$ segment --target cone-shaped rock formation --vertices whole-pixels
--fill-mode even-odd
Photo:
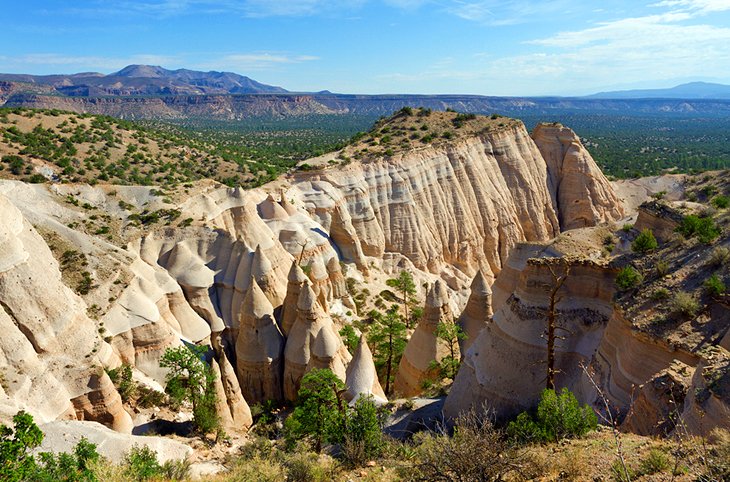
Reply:
[[[238,377],[244,397],[250,403],[259,403],[268,400],[282,400],[282,384],[284,339],[273,316],[273,307],[259,286],[255,279],[252,279],[241,309],[241,314],[236,345],[237,369]]]
[[[296,319],[288,336],[285,348],[284,391],[284,398],[291,401],[295,400],[301,379],[305,373],[315,368],[332,370],[340,379],[345,380],[345,366],[349,359],[349,355],[340,338],[331,319],[322,309],[312,288],[308,282],[301,290],[297,304],[298,311]]]
[[[453,323],[454,319],[450,306],[448,292],[444,281],[438,280],[431,288],[427,295],[423,319],[419,323],[407,344],[400,363],[394,386],[395,391],[406,397],[414,396],[422,392],[422,385],[424,381],[438,377],[438,371],[432,367],[433,360],[439,362],[450,353],[445,343],[437,338],[436,331],[439,323]]]
[[[482,271],[478,271],[471,284],[471,292],[466,306],[459,318],[458,323],[465,335],[464,339],[460,340],[460,350],[464,355],[481,330],[491,318],[492,314],[492,291]]]
[[[368,345],[364,335],[361,335],[357,348],[351,361],[346,370],[346,382],[347,390],[345,394],[346,398],[352,403],[360,397],[372,396],[375,402],[381,404],[387,403],[387,398],[379,382],[371,351]]]

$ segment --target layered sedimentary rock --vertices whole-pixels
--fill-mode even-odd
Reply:
[[[462,297],[470,277],[483,272],[463,317],[467,331],[474,331],[487,318],[475,307],[488,305],[486,287],[505,266],[508,254],[520,241],[551,239],[574,213],[585,225],[618,216],[598,199],[590,202],[591,209],[564,213],[563,208],[586,196],[604,197],[599,187],[583,192],[557,190],[557,181],[572,176],[566,166],[583,163],[579,171],[590,178],[594,167],[584,155],[562,156],[558,175],[522,126],[515,123],[503,129],[432,145],[387,157],[351,162],[348,166],[295,174],[262,189],[246,191],[201,183],[190,197],[174,206],[189,223],[184,226],[135,226],[121,200],[140,212],[172,208],[145,187],[114,187],[114,194],[100,186],[2,186],[26,215],[73,244],[82,243],[98,259],[112,259],[120,287],[113,295],[108,287],[88,295],[89,304],[103,304],[98,324],[86,316],[86,304],[61,283],[57,265],[43,241],[6,200],[0,206],[0,325],[9,327],[0,341],[3,363],[14,368],[3,396],[3,415],[26,406],[42,420],[77,416],[94,417],[127,430],[120,403],[104,378],[90,384],[89,367],[131,364],[143,375],[161,383],[166,376],[158,361],[166,349],[185,342],[214,343],[217,333],[230,348],[236,342],[236,367],[246,397],[276,398],[278,386],[293,400],[302,375],[312,368],[330,368],[345,381],[348,356],[328,312],[344,314],[341,304],[351,306],[340,261],[347,263],[347,273],[367,284],[369,270],[386,271],[402,261],[427,280],[437,273]],[[441,349],[433,333],[436,323],[453,319],[445,299],[446,288],[440,283],[433,290],[426,320],[414,333],[404,364],[404,390],[420,390],[420,380]],[[128,245],[124,248],[67,227],[86,221],[89,214],[62,201],[72,195],[118,217],[123,227],[119,235]],[[238,409],[228,403],[236,389],[227,367],[233,363],[233,352],[218,354],[219,383],[233,421]],[[271,313],[280,313],[281,332],[289,337],[283,354],[285,378],[277,383],[277,356],[282,342]],[[371,373],[364,346],[350,373]],[[367,389],[369,377],[356,377],[359,393]],[[495,290],[493,304],[508,298]],[[102,341],[97,332],[103,324],[108,341]],[[100,270],[96,278],[103,281],[110,270]],[[308,278],[297,265],[310,266]],[[79,370],[60,367],[80,365]]]
[[[295,401],[302,377],[309,371],[316,368],[321,369],[326,368],[332,370],[334,374],[345,382],[346,376],[346,366],[350,359],[349,353],[342,343],[331,319],[322,309],[310,284],[306,284],[301,290],[297,304],[298,311],[297,317],[287,338],[284,355],[285,359],[284,378],[283,388],[285,400]]]
[[[397,375],[394,384],[394,391],[405,397],[411,397],[421,393],[423,383],[427,380],[433,380],[438,377],[438,369],[431,364],[435,362],[440,362],[445,356],[450,355],[449,348],[444,341],[437,338],[436,331],[439,323],[453,323],[454,319],[450,306],[450,301],[445,283],[438,279],[432,286],[428,293],[426,300],[424,314],[408,342],[400,362]],[[460,354],[457,346],[454,358],[458,359]]]
[[[651,379],[639,387],[638,394],[633,401],[631,410],[622,424],[621,429],[643,435],[664,436],[669,435],[675,428],[683,410],[691,378],[694,368],[675,360],[672,366],[659,372]]]
[[[222,344],[222,340],[218,337],[213,342],[215,357],[211,362],[213,372],[216,379],[217,409],[223,428],[228,431],[245,432],[253,423],[252,415],[248,404],[242,395],[235,371],[227,357],[225,348]]]
[[[42,422],[56,419],[81,417],[106,423],[118,429],[128,431],[131,427],[131,419],[123,409],[119,395],[109,384],[109,378],[94,368],[114,361],[110,348],[99,336],[95,322],[86,316],[86,304],[63,284],[58,264],[44,241],[16,207],[0,194],[0,328],[3,334],[0,338],[0,364],[3,368],[3,392],[0,398],[0,414],[6,417],[21,409],[25,409]]]
[[[283,354],[284,339],[274,318],[273,307],[254,278],[250,284],[248,292],[241,308],[241,316],[236,345],[237,372],[244,398],[251,404],[259,403],[269,400],[282,401]]]
[[[345,395],[350,403],[354,403],[359,397],[372,397],[375,402],[381,404],[387,403],[387,398],[379,382],[372,354],[370,350],[364,335],[361,335],[358,345],[352,359],[349,364],[346,371],[346,384],[347,390]]]
[[[445,411],[448,416],[453,416],[470,407],[488,403],[498,418],[507,418],[536,405],[541,391],[545,387],[547,351],[545,337],[549,294],[555,282],[550,268],[559,252],[552,246],[526,244],[517,247],[493,286],[495,309],[492,321],[483,328],[467,352],[446,403]],[[569,275],[558,294],[561,299],[557,304],[557,325],[572,334],[566,338],[557,340],[556,349],[557,386],[567,386],[574,391],[579,391],[581,374],[580,363],[589,365],[602,339],[603,333],[612,314],[613,272],[588,259],[572,259],[552,266],[557,275],[562,275],[569,265]]]
[[[284,300],[280,317],[280,325],[282,333],[287,337],[297,317],[297,304],[302,287],[308,282],[308,278],[299,266],[296,260],[294,260],[289,271],[286,296]]]
[[[650,229],[658,241],[662,242],[667,240],[675,233],[676,229],[681,223],[683,216],[680,212],[668,205],[657,201],[652,201],[641,204],[638,209],[638,216],[634,228],[638,231],[642,231],[646,229]]]
[[[492,314],[492,291],[486,278],[481,270],[475,275],[470,288],[470,295],[466,305],[457,322],[466,337],[459,342],[461,352],[463,356],[476,338],[483,327],[491,320]]]
[[[561,229],[565,230],[595,225],[598,223],[620,219],[624,214],[622,206],[606,178],[600,170],[591,156],[581,143],[579,137],[570,129],[558,124],[539,124],[532,133],[532,137],[547,165],[550,189],[556,211],[559,216]]]

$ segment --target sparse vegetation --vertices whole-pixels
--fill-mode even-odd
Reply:
[[[703,285],[706,291],[710,296],[714,298],[718,298],[725,294],[726,290],[726,286],[721,278],[717,274],[713,274],[706,280]]]
[[[699,303],[694,296],[684,291],[678,291],[675,295],[672,301],[672,310],[676,313],[687,318],[695,317],[699,308]]]
[[[637,286],[642,282],[643,276],[636,269],[631,266],[625,266],[618,273],[615,281],[617,286],[621,290],[628,290]]]
[[[523,443],[528,442],[551,441],[556,442],[564,438],[579,437],[597,428],[598,420],[592,408],[587,405],[581,406],[573,394],[567,388],[563,388],[559,393],[549,389],[544,389],[534,417],[528,412],[523,412],[513,421],[508,424],[507,431],[510,437]]]
[[[698,238],[700,242],[708,244],[717,238],[721,233],[720,229],[713,221],[711,217],[699,217],[695,215],[688,215],[683,218],[681,225],[677,229],[685,238],[689,239],[694,237]]]
[[[632,250],[636,253],[645,254],[652,251],[656,249],[658,245],[657,241],[651,229],[644,229],[636,238],[632,243]]]

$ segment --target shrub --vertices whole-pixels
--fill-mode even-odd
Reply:
[[[641,461],[639,470],[642,475],[650,475],[664,471],[668,469],[670,465],[669,458],[663,451],[656,449],[652,449],[646,457]]]
[[[342,440],[343,432],[343,415],[340,409],[341,402],[338,398],[338,391],[345,389],[342,381],[328,369],[315,369],[303,376],[297,396],[297,404],[292,414],[287,418],[285,426],[286,434],[290,442],[307,438],[311,439],[316,452],[321,452],[322,446],[327,443],[336,443]]]
[[[128,364],[122,364],[120,367],[108,370],[107,373],[112,382],[115,386],[121,397],[123,402],[128,402],[131,396],[133,396],[136,390],[136,385],[132,378],[132,367]]]
[[[730,248],[719,246],[714,248],[712,252],[708,261],[711,266],[722,266],[730,260]]]
[[[622,225],[622,230],[627,233],[631,231],[633,229],[634,225],[630,223],[629,223]]]
[[[720,228],[716,226],[712,219],[708,217],[699,217],[695,215],[686,215],[677,230],[688,239],[696,236],[701,242],[709,244],[721,234]]]
[[[672,310],[677,313],[689,318],[694,317],[699,309],[699,304],[695,298],[690,294],[681,290],[680,292],[676,293],[672,301]]]
[[[714,197],[711,201],[712,206],[718,209],[723,209],[727,208],[730,204],[730,198],[724,195],[719,195]]]
[[[371,397],[360,397],[355,403],[354,407],[348,411],[343,448],[343,454],[347,462],[355,466],[360,466],[376,457],[381,455],[384,444],[381,423],[381,418],[379,410]]]
[[[714,298],[718,298],[722,296],[726,291],[726,287],[721,278],[717,274],[713,274],[706,280],[703,285],[705,289],[710,296]]]
[[[0,480],[13,482],[18,481],[50,481],[63,480],[69,482],[88,482],[96,480],[91,468],[100,458],[95,445],[82,438],[74,448],[73,453],[61,453],[57,454],[42,452],[35,457],[29,452],[40,445],[44,436],[33,420],[31,415],[21,411],[13,417],[14,429],[4,425],[0,426]]]
[[[134,480],[143,481],[163,476],[163,468],[158,462],[156,452],[146,446],[138,446],[134,445],[124,457],[125,473]]]
[[[504,436],[492,423],[488,411],[484,409],[478,412],[473,409],[456,418],[453,436],[449,437],[443,430],[433,433],[422,433],[415,436],[416,448],[416,461],[408,480],[448,481],[490,481],[503,480],[511,473],[519,476],[529,463],[524,453],[508,441]]]
[[[620,270],[615,280],[616,284],[620,290],[624,291],[632,288],[636,286],[642,282],[643,277],[637,270],[630,266],[626,266]]]
[[[670,295],[669,291],[667,288],[661,287],[654,290],[654,291],[651,295],[651,299],[656,301],[668,299]]]
[[[645,254],[657,248],[658,244],[653,234],[652,230],[648,229],[644,229],[637,237],[632,243],[632,250],[637,253]]]
[[[669,271],[669,263],[664,260],[660,260],[655,263],[655,266],[656,272],[659,277],[663,277],[667,275]]]
[[[543,390],[535,418],[526,412],[522,412],[517,419],[509,424],[507,431],[510,437],[521,442],[540,441],[557,441],[564,438],[579,437],[596,428],[598,422],[596,414],[590,406],[586,405],[581,406],[573,394],[567,388],[563,388],[559,394],[553,390],[547,389]]]

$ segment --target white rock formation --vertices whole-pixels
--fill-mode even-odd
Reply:
[[[359,397],[372,397],[375,403],[379,404],[383,404],[387,403],[387,398],[379,382],[372,354],[370,350],[364,335],[361,335],[358,345],[352,359],[347,368],[346,373],[346,384],[347,390],[344,395],[352,405]]]

